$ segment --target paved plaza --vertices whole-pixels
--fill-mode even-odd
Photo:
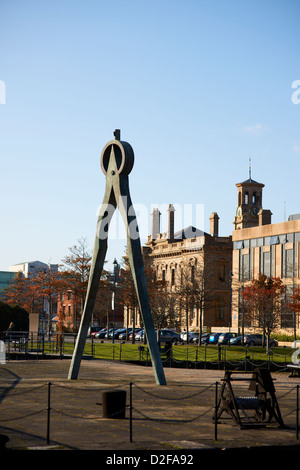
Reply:
[[[67,380],[70,359],[57,360],[26,360],[8,361],[0,366],[0,434],[9,438],[4,447],[8,450],[58,450],[151,451],[210,451],[224,449],[279,449],[300,450],[300,442],[296,437],[296,387],[300,382],[300,378],[292,377],[286,372],[272,374],[276,390],[276,395],[285,426],[281,428],[276,425],[255,429],[241,429],[228,415],[221,418],[216,428],[213,420],[216,384],[221,385],[225,372],[221,370],[209,370],[165,368],[167,386],[156,386],[152,367],[101,360],[82,360],[78,380]],[[126,390],[126,410],[124,419],[108,419],[103,417],[102,394],[109,390]],[[130,420],[130,392],[132,397],[132,420]],[[240,389],[249,385],[239,384]]]

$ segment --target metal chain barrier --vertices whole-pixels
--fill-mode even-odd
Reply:
[[[77,415],[70,412],[53,407],[53,403],[51,393],[53,388],[60,390],[72,390],[73,394],[84,392],[95,392],[97,393],[114,389],[119,389],[120,385],[112,387],[108,385],[102,388],[94,387],[86,387],[86,388],[70,386],[48,382],[48,383],[28,389],[21,390],[9,389],[5,396],[5,399],[26,394],[30,392],[34,393],[46,387],[48,388],[47,399],[47,407],[28,413],[23,414],[22,416],[6,418],[0,418],[0,423],[19,420],[32,417],[47,411],[47,443],[50,443],[50,413],[54,413],[71,419],[94,420],[98,420],[102,416],[95,416]],[[217,385],[212,384],[202,388],[202,389],[184,396],[177,397],[173,395],[164,396],[163,394],[154,393],[135,383],[121,385],[124,388],[129,387],[130,392],[129,403],[122,411],[129,409],[130,414],[129,421],[130,442],[132,442],[133,424],[133,417],[132,412],[134,411],[145,420],[150,421],[155,421],[172,425],[177,424],[186,424],[200,419],[212,411],[215,412],[215,404],[207,406],[205,410],[193,417],[185,419],[178,419],[170,417],[166,418],[157,418],[149,415],[138,407],[133,404],[133,387],[138,391],[155,399],[173,401],[180,400],[181,405],[184,400],[189,400],[208,392],[213,391],[216,385],[216,396],[217,394]],[[289,416],[294,413],[296,414],[296,439],[299,440],[299,385],[297,385],[288,390],[277,399],[281,401],[296,390],[296,406],[284,413],[285,417]],[[215,424],[215,436],[217,435],[216,422]],[[95,403],[99,406],[103,403]],[[114,414],[120,414],[119,410]],[[213,398],[213,393],[209,395]],[[114,417],[113,413],[110,417]]]
[[[287,370],[287,365],[291,360],[291,352],[287,350],[286,354],[278,354],[275,348],[269,350],[267,359],[259,360],[260,352],[251,351],[246,346],[244,354],[240,351],[234,351],[233,346],[228,347],[226,346],[212,348],[206,345],[199,347],[181,345],[177,347],[172,347],[168,354],[162,351],[161,358],[164,365],[170,367],[177,366],[199,368],[212,368],[245,367],[245,371],[256,367],[267,367],[271,370]],[[4,334],[6,332],[0,332],[0,336],[5,342],[8,358],[21,354],[28,358],[33,355],[45,358],[49,355],[54,355],[60,357],[71,356],[73,353],[76,335],[72,334],[38,335],[31,332],[13,332],[11,337]],[[138,352],[134,350],[126,343],[121,342],[113,344],[109,343],[103,343],[96,341],[92,338],[91,343],[87,343],[84,353],[98,359],[106,359],[122,361],[134,361],[149,366],[151,362],[147,346],[141,343],[141,350],[138,346]],[[276,358],[281,360],[276,361]],[[228,353],[230,350],[230,357]]]
[[[153,397],[161,399],[170,400],[178,400],[178,397],[174,397],[174,398],[169,396],[167,397],[159,396],[148,391],[144,389],[138,385],[137,384],[133,384],[137,389],[141,390],[145,393],[152,396]],[[180,397],[181,400],[192,398],[205,392],[212,388],[212,385],[208,385],[204,390],[195,392],[195,393],[184,397]]]

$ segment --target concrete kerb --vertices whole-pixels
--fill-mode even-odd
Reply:
[[[69,360],[28,360],[26,361],[10,361],[0,367],[1,405],[0,434],[10,438],[5,447],[12,450],[55,450],[102,450],[109,451],[156,450],[167,451],[210,450],[252,448],[270,448],[276,446],[288,446],[293,449],[299,449],[299,442],[295,436],[295,414],[292,409],[296,406],[294,389],[299,382],[299,378],[290,378],[287,373],[274,373],[276,392],[286,428],[268,427],[257,430],[240,430],[230,418],[218,424],[218,437],[215,441],[213,420],[214,404],[214,386],[224,378],[224,371],[212,370],[177,369],[164,369],[168,385],[156,386],[152,368],[117,362],[98,360],[82,361],[78,380],[67,380]],[[109,419],[103,418],[101,406],[101,395],[103,390],[118,388],[126,390],[128,403],[129,398],[130,383],[133,383],[133,401],[132,442],[130,442],[129,410],[126,409],[126,419]],[[50,440],[46,439],[47,394],[44,386],[51,382]]]

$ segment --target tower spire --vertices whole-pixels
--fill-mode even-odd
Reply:
[[[249,179],[251,182],[252,177],[251,179],[251,169],[252,171],[251,164],[251,158],[249,158]]]

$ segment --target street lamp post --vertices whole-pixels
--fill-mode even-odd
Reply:
[[[114,259],[113,266],[114,266],[113,271],[113,286],[112,301],[113,321],[113,328],[112,343],[114,343],[115,337],[115,299],[116,285],[118,280],[119,272],[119,267],[120,267],[116,259]]]

